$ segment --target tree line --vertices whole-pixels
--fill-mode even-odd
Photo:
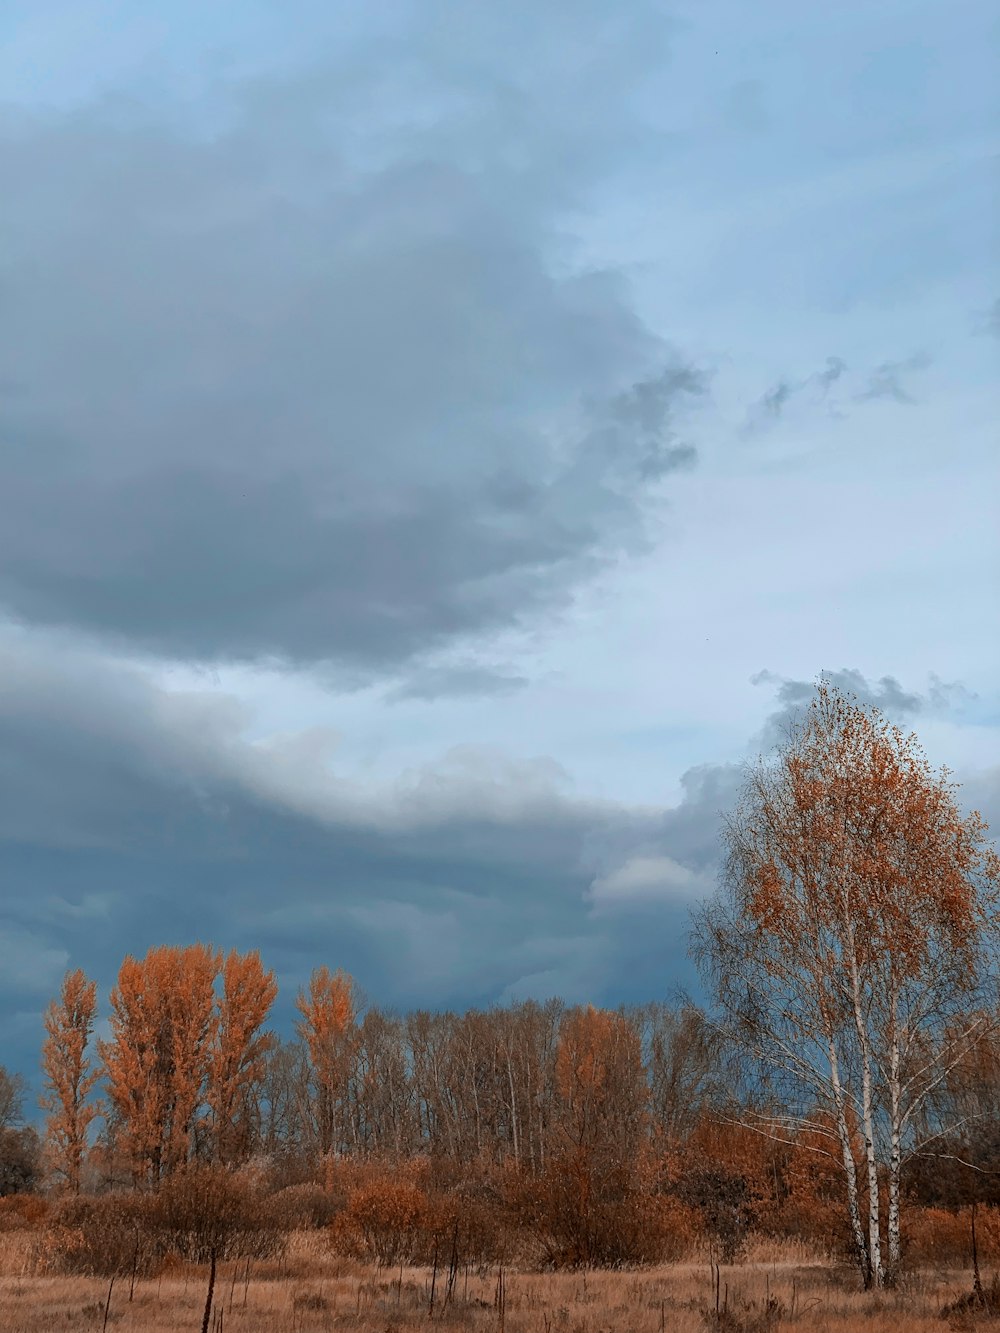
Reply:
[[[701,1009],[656,1003],[617,1010],[534,1001],[463,1013],[419,1010],[402,1015],[362,1004],[351,976],[319,967],[297,996],[297,1036],[284,1042],[265,1027],[278,986],[256,951],[224,955],[204,945],[152,948],[143,959],[126,958],[109,998],[111,1038],[93,1043],[97,1009],[96,985],[78,970],[69,973],[46,1013],[43,1053],[46,1167],[73,1194],[84,1185],[87,1160],[114,1183],[153,1187],[194,1161],[236,1166],[262,1154],[283,1158],[290,1176],[328,1155],[400,1159],[428,1155],[466,1163],[487,1159],[540,1173],[557,1142],[606,1140],[628,1153],[643,1135],[678,1141],[710,1106],[724,1102],[721,1045]]]
[[[44,1169],[69,1192],[131,1186],[153,1191],[199,1162],[231,1170],[266,1158],[286,1184],[319,1179],[330,1162],[446,1163],[456,1180],[500,1171],[517,1180],[529,1214],[561,1213],[577,1256],[599,1258],[593,1228],[615,1231],[654,1200],[692,1207],[726,1244],[755,1221],[819,1216],[853,1256],[866,1287],[894,1283],[903,1259],[906,1202],[989,1201],[1000,1177],[996,957],[1000,908],[1000,864],[979,814],[962,815],[948,772],[932,770],[917,743],[876,712],[820,682],[810,707],[773,754],[748,767],[741,800],[722,822],[726,856],[717,893],[695,913],[691,943],[712,1003],[606,1009],[529,1001],[484,1011],[392,1013],[364,1003],[349,975],[319,966],[297,996],[297,1034],[282,1042],[266,1026],[278,985],[257,951],[223,953],[207,945],[151,948],[144,958],[126,958],[108,998],[109,1035],[96,1043],[97,986],[79,970],[68,973],[44,1017]]]

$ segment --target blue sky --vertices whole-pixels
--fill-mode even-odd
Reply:
[[[988,818],[1000,819],[997,599],[997,16],[988,4],[568,3],[326,5],[35,3],[5,7],[0,48],[2,136],[0,466],[0,1062],[33,1071],[43,1007],[67,966],[84,966],[106,989],[124,952],[198,938],[261,951],[280,974],[283,1022],[296,987],[318,963],[348,968],[376,1003],[455,1006],[549,993],[607,1003],[661,996],[691,979],[683,947],[688,908],[715,883],[719,814],[734,798],[740,767],[824,671],[917,729],[933,762],[949,764]]]

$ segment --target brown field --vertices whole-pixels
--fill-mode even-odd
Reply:
[[[783,1329],[839,1333],[942,1333],[949,1328],[996,1327],[998,1323],[941,1318],[942,1305],[969,1291],[969,1274],[952,1270],[926,1270],[909,1275],[900,1291],[877,1295],[859,1292],[854,1274],[793,1245],[752,1248],[743,1264],[719,1269],[718,1317],[713,1276],[708,1257],[640,1271],[551,1274],[505,1272],[505,1310],[497,1309],[498,1269],[459,1274],[452,1300],[445,1302],[446,1273],[438,1273],[431,1313],[432,1272],[427,1269],[378,1270],[331,1254],[322,1233],[296,1233],[284,1259],[251,1263],[248,1277],[244,1262],[220,1265],[210,1329],[222,1333],[326,1333],[331,1330],[355,1330],[359,1333],[402,1333],[435,1324],[444,1330],[517,1333],[692,1333],[710,1329],[731,1333],[762,1333]],[[6,1333],[43,1333],[56,1329],[142,1330],[148,1333],[202,1328],[208,1269],[188,1264],[134,1284],[131,1300],[129,1277],[116,1279],[110,1294],[108,1279],[38,1275],[34,1258],[37,1233],[16,1231],[0,1236],[0,1328]]]

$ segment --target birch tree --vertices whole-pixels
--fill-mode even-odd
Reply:
[[[719,893],[696,915],[693,950],[715,994],[726,1029],[754,1059],[768,1096],[752,1119],[761,1132],[796,1144],[807,1130],[812,1150],[832,1155],[839,1164],[857,1259],[866,1288],[892,1284],[900,1266],[901,1169],[913,1145],[919,1110],[995,1025],[996,1008],[984,1002],[995,973],[1000,865],[979,814],[961,815],[947,770],[932,771],[917,742],[870,709],[821,682],[802,721],[793,726],[773,761],[761,760],[748,771],[740,803],[725,825],[726,864]]]

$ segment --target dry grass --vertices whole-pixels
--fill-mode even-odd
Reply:
[[[927,1270],[912,1276],[901,1291],[875,1296],[859,1292],[854,1276],[794,1245],[753,1251],[742,1265],[721,1268],[719,1275],[719,1317],[715,1318],[715,1292],[707,1260],[633,1272],[558,1274],[507,1274],[504,1321],[496,1307],[497,1270],[459,1274],[452,1302],[443,1308],[446,1275],[438,1273],[433,1322],[444,1330],[484,1333],[638,1333],[770,1333],[770,1329],[820,1333],[948,1333],[939,1313],[943,1304],[969,1288],[966,1273]],[[252,1262],[248,1285],[244,1261],[220,1266],[212,1328],[223,1333],[327,1333],[339,1329],[367,1333],[400,1333],[429,1327],[431,1274],[427,1269],[377,1270],[331,1255],[322,1233],[296,1233],[284,1259]],[[34,1262],[35,1232],[15,1231],[0,1236],[0,1327],[7,1333],[103,1329],[108,1291],[107,1280],[37,1275]],[[204,1267],[185,1265],[137,1282],[130,1302],[128,1277],[114,1282],[107,1329],[161,1333],[201,1329],[207,1277]]]

